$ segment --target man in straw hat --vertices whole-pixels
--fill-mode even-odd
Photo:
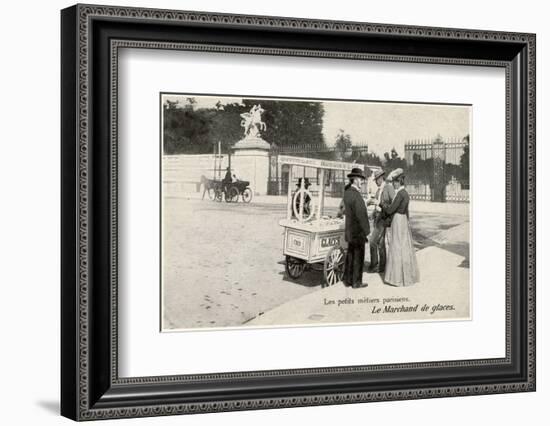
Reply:
[[[343,280],[345,285],[355,288],[365,287],[368,285],[362,283],[362,279],[365,253],[365,246],[370,229],[367,213],[366,206],[360,191],[361,186],[366,179],[363,171],[359,168],[353,168],[350,174],[346,175],[350,179],[350,184],[344,193],[343,201],[344,203],[345,225],[345,238],[348,244],[348,249],[346,258],[344,276]]]
[[[386,259],[386,249],[385,242],[386,228],[391,225],[391,217],[382,211],[382,207],[386,207],[390,205],[395,194],[395,190],[391,184],[386,184],[385,175],[385,171],[381,169],[375,171],[373,177],[378,188],[373,199],[368,200],[367,205],[374,205],[375,209],[373,215],[373,231],[369,239],[370,251],[370,264],[367,272],[378,272],[382,273],[385,271]]]

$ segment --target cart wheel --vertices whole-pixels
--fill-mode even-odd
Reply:
[[[214,201],[216,197],[216,190],[212,187],[211,186],[208,190],[208,195],[210,199],[210,200]]]
[[[243,202],[247,203],[251,203],[250,202],[252,199],[253,194],[250,188],[246,188],[243,192],[242,194],[242,198]]]
[[[285,267],[287,274],[293,279],[298,279],[303,273],[305,269],[306,265],[305,261],[291,256],[286,256],[286,260]]]
[[[238,200],[239,192],[237,188],[235,187],[230,187],[226,193],[226,202],[237,202]]]
[[[324,264],[324,281],[322,287],[332,286],[343,279],[344,272],[345,258],[345,253],[343,247],[335,246],[330,249],[325,259]]]
[[[217,188],[213,191],[215,191],[215,200],[219,202],[223,201],[222,200],[222,193],[223,193],[221,189],[219,188]]]

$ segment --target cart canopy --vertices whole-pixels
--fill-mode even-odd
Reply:
[[[279,155],[278,160],[280,163],[285,164],[309,167],[320,169],[340,170],[345,171],[349,171],[353,168],[359,168],[364,171],[364,165],[360,164],[334,161],[320,159],[310,158],[298,157],[283,155]]]

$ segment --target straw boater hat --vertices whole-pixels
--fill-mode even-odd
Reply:
[[[382,169],[380,169],[375,171],[373,176],[374,180],[375,180],[384,175],[385,175],[385,171]]]
[[[365,178],[364,173],[360,168],[353,168],[351,172],[346,176],[349,178],[358,177],[362,178],[366,180],[366,176]]]
[[[392,181],[401,177],[403,177],[405,176],[404,172],[402,168],[398,168],[394,170],[389,174],[388,179],[390,181]]]

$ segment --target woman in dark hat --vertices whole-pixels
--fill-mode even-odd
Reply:
[[[366,179],[363,170],[354,167],[348,176],[350,184],[345,191],[343,199],[344,203],[345,225],[345,239],[348,244],[348,248],[346,257],[344,275],[344,284],[354,288],[365,287],[368,285],[362,283],[362,279],[365,255],[365,246],[370,229],[366,206],[361,193],[361,187]]]
[[[384,279],[385,283],[395,286],[409,286],[419,282],[419,271],[416,258],[412,235],[409,223],[409,195],[404,186],[405,175],[402,169],[398,168],[391,172],[389,176],[396,192],[392,202],[389,206],[382,206],[382,210],[391,217],[391,225],[387,230],[390,242]]]

